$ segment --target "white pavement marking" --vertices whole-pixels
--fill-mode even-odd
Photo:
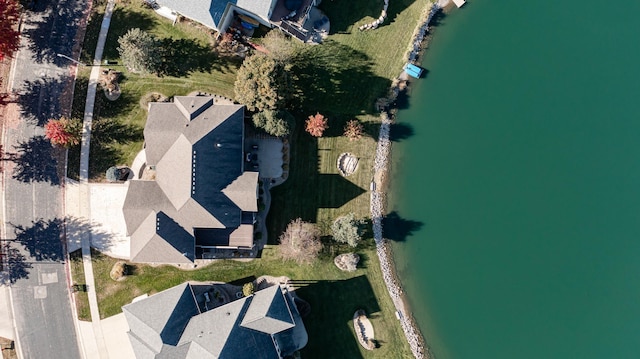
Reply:
[[[43,299],[47,298],[47,287],[45,286],[36,286],[32,289],[34,289],[34,298],[37,299]]]
[[[48,273],[44,272],[46,273],[41,273],[41,280],[42,284],[46,284],[57,283],[58,281],[58,273],[56,272]]]

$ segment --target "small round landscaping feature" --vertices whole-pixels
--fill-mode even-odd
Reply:
[[[339,171],[341,175],[345,177],[350,175],[354,173],[357,169],[359,159],[350,153],[342,153],[338,158],[337,162],[337,166]]]
[[[110,278],[115,281],[120,281],[124,279],[128,273],[128,267],[126,263],[122,261],[117,261],[114,265],[111,271],[110,272]]]
[[[349,272],[357,270],[357,265],[360,259],[359,255],[355,253],[346,253],[336,256],[334,259],[334,263],[337,267],[343,271],[347,271]]]

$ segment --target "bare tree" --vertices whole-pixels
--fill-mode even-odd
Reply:
[[[284,259],[289,259],[294,260],[299,264],[311,263],[318,255],[322,248],[322,245],[319,238],[320,232],[316,225],[308,222],[304,222],[299,218],[290,223],[285,231],[279,238],[280,244],[279,248],[281,254]]]

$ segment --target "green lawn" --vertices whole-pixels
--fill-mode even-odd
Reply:
[[[187,94],[193,91],[202,91],[232,97],[236,71],[240,64],[239,60],[219,57],[211,49],[213,37],[210,31],[190,23],[179,23],[173,26],[171,22],[140,6],[138,1],[131,4],[118,3],[114,11],[105,47],[103,59],[118,61],[118,65],[109,65],[114,69],[124,73],[120,83],[122,94],[118,101],[108,101],[99,87],[96,99],[90,158],[90,179],[102,179],[107,168],[114,165],[130,165],[143,143],[142,131],[146,120],[146,109],[140,105],[141,98],[146,94],[157,91],[168,97]],[[164,77],[130,73],[120,64],[117,49],[117,38],[133,27],[139,27],[157,36],[171,52],[165,53],[167,66]],[[87,29],[82,60],[88,62],[93,55],[105,6],[95,3]],[[73,115],[82,118],[90,68],[84,68],[79,71],[76,83]],[[79,148],[73,148],[69,154],[69,177],[77,178],[79,162]]]
[[[413,0],[391,0],[388,18],[383,26],[373,31],[360,32],[357,27],[378,18],[384,1],[354,0],[349,2],[325,0],[321,7],[330,17],[332,29],[328,40],[320,46],[301,46],[293,65],[295,98],[289,109],[297,119],[296,131],[290,136],[291,150],[288,181],[272,190],[272,205],[267,219],[270,243],[274,243],[289,221],[299,217],[318,224],[324,235],[329,235],[328,225],[337,217],[353,211],[359,219],[369,217],[369,193],[379,122],[374,106],[375,99],[385,94],[393,78],[401,72],[404,55],[425,3]],[[157,292],[188,280],[208,281],[233,281],[260,275],[285,275],[305,285],[299,289],[300,296],[312,305],[312,314],[304,320],[311,340],[303,352],[304,357],[333,358],[392,358],[411,357],[408,345],[394,315],[394,309],[383,282],[377,257],[368,231],[365,242],[357,251],[364,259],[364,266],[354,273],[348,274],[336,269],[330,259],[344,249],[327,242],[321,259],[308,267],[280,261],[273,246],[263,251],[263,258],[246,263],[225,260],[193,271],[182,271],[170,266],[154,267],[136,264],[136,273],[120,283],[109,279],[109,271],[116,260],[94,253],[94,270],[101,316],[108,317],[121,311],[120,307],[138,295]],[[90,176],[98,180],[109,166],[130,163],[141,147],[146,111],[139,104],[141,97],[150,92],[159,92],[167,96],[180,95],[199,90],[231,97],[238,62],[219,58],[207,51],[212,36],[200,27],[184,24],[173,27],[171,22],[135,5],[117,4],[105,50],[105,58],[117,60],[117,37],[133,26],[140,27],[163,39],[170,38],[176,54],[191,52],[194,59],[184,63],[177,62],[166,71],[176,76],[136,75],[114,66],[125,74],[121,85],[123,96],[111,103],[100,92],[97,99],[91,149]],[[354,311],[362,307],[370,313],[381,348],[370,352],[357,345],[350,319]],[[83,61],[91,61],[104,4],[94,4],[94,12],[88,25]],[[316,139],[304,132],[304,119],[318,111],[329,118],[329,127],[324,137]],[[82,117],[89,69],[81,69],[76,85],[73,115]],[[357,172],[346,178],[338,175],[337,158],[342,152],[350,152],[360,159]],[[356,142],[341,136],[345,123],[354,117],[364,122],[366,136]],[[69,176],[77,176],[79,155],[76,149],[69,152]],[[85,294],[76,294],[80,302],[79,315],[87,319],[89,315]],[[80,273],[79,257],[73,257],[74,278],[81,278]]]
[[[105,318],[121,312],[121,306],[131,302],[134,297],[145,293],[152,294],[189,280],[202,281],[246,282],[262,275],[287,276],[295,281],[299,296],[311,304],[311,314],[303,320],[310,338],[301,355],[306,358],[388,358],[411,357],[410,351],[395,317],[393,305],[382,282],[379,263],[371,240],[362,244],[358,251],[362,257],[362,267],[353,273],[342,272],[335,267],[332,261],[333,255],[345,249],[335,246],[326,246],[320,259],[309,265],[300,266],[292,262],[284,262],[278,257],[276,247],[270,246],[263,251],[263,258],[247,262],[225,260],[194,270],[180,270],[171,266],[153,266],[133,264],[134,274],[121,281],[113,281],[108,275],[117,260],[93,251],[93,265],[101,317]],[[351,320],[353,313],[360,308],[365,309],[371,318],[381,348],[370,352],[363,349],[357,342]],[[76,270],[81,267],[81,255],[72,255],[73,276],[77,278]],[[78,311],[82,319],[89,320],[89,314],[87,309]]]
[[[403,58],[408,48],[410,39],[417,25],[422,11],[427,5],[427,1],[405,0],[399,0],[389,1],[388,16],[382,26],[374,30],[363,31],[357,30],[359,26],[369,23],[379,17],[383,6],[383,0],[368,1],[358,0],[345,2],[346,1],[323,1],[319,7],[329,16],[331,26],[330,39],[354,50],[367,55],[372,63],[372,71],[375,75],[388,79],[392,79],[399,75],[404,64]]]

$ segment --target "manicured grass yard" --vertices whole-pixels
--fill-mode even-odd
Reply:
[[[194,270],[180,270],[171,266],[154,267],[146,265],[134,264],[134,274],[121,281],[113,281],[108,275],[116,260],[93,251],[93,264],[101,316],[105,318],[120,312],[120,306],[130,303],[133,298],[144,293],[152,294],[189,280],[202,281],[246,282],[262,275],[286,276],[294,280],[299,296],[311,304],[311,314],[303,320],[310,338],[301,355],[306,358],[387,358],[410,357],[410,353],[402,332],[394,315],[394,308],[382,282],[378,259],[371,241],[365,241],[358,250],[362,258],[362,267],[353,273],[342,272],[333,265],[332,258],[335,253],[344,249],[329,245],[320,259],[307,266],[299,266],[292,262],[284,262],[278,257],[276,246],[270,246],[263,251],[263,258],[247,262],[227,260]],[[364,350],[357,342],[351,320],[354,312],[360,308],[365,309],[371,318],[380,347],[372,352]],[[81,267],[81,256],[72,256],[72,268]],[[85,320],[89,319],[88,307],[81,314]]]
[[[413,0],[391,0],[387,22],[377,30],[361,32],[356,28],[379,17],[384,1],[355,0],[346,2],[325,0],[321,6],[331,20],[332,33],[322,46],[302,46],[293,65],[295,100],[289,109],[299,121],[290,138],[291,150],[288,181],[272,190],[272,203],[268,218],[269,242],[273,244],[289,222],[298,217],[318,224],[324,235],[329,235],[329,225],[337,217],[353,211],[360,219],[369,217],[369,192],[379,124],[379,118],[373,107],[375,99],[385,94],[393,78],[401,72],[404,54],[421,13],[427,3]],[[312,314],[304,320],[311,340],[302,353],[303,357],[334,358],[388,358],[411,357],[410,350],[394,315],[394,309],[383,282],[370,231],[357,251],[364,259],[362,267],[353,273],[340,272],[332,263],[332,258],[347,249],[332,244],[325,238],[325,249],[320,259],[310,266],[301,266],[278,259],[275,245],[265,249],[262,258],[249,262],[223,261],[192,271],[183,271],[171,266],[156,267],[136,265],[135,273],[122,282],[113,282],[108,273],[116,260],[94,253],[94,271],[101,317],[107,317],[120,312],[120,307],[138,295],[157,292],[188,280],[205,281],[232,281],[263,275],[286,275],[298,283],[300,296],[311,304]],[[117,61],[117,38],[131,27],[140,27],[161,38],[173,38],[179,52],[195,54],[188,64],[171,69],[174,76],[135,75],[120,67],[113,67],[124,72],[121,98],[111,103],[99,92],[96,105],[90,164],[91,178],[99,179],[110,165],[130,164],[141,147],[146,111],[139,105],[140,97],[151,92],[159,92],[167,96],[182,95],[198,90],[232,97],[238,62],[217,57],[206,50],[212,38],[206,30],[186,24],[171,26],[171,22],[135,5],[118,3],[107,42],[105,57]],[[353,311],[362,307],[371,315],[380,349],[366,351],[357,344],[351,321]],[[82,61],[91,61],[104,8],[103,4],[94,4],[94,17],[88,27]],[[316,139],[304,132],[304,119],[318,111],[328,117],[330,126],[323,137]],[[360,159],[357,172],[346,178],[338,175],[337,158],[342,152],[350,152]],[[82,117],[89,69],[82,69],[76,84],[74,115]],[[341,135],[345,122],[356,117],[365,124],[366,137],[351,142]],[[78,293],[79,315],[88,320],[89,312],[85,294]],[[69,153],[70,176],[77,176],[78,150]],[[80,257],[71,257],[75,281],[82,279]]]

